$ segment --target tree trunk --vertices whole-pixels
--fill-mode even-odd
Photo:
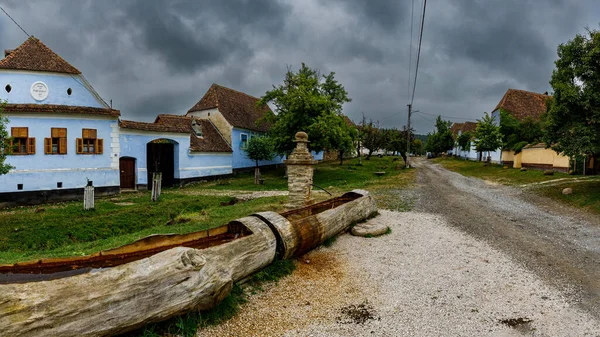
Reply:
[[[405,163],[407,162],[407,158],[406,153],[405,153],[401,151],[399,152],[401,156]]]
[[[260,167],[259,169],[258,161],[256,161],[255,172],[255,184],[259,184],[261,182],[259,182],[261,178]]]
[[[343,165],[344,153],[345,152],[341,150],[340,149],[339,154],[340,165]]]
[[[369,151],[365,159],[368,160],[370,160],[370,158],[372,154],[373,151],[369,149]]]

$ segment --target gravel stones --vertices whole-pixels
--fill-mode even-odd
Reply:
[[[389,229],[388,224],[380,223],[376,218],[364,223],[358,224],[351,229],[351,234],[355,236],[367,237],[368,236],[373,237],[381,235],[386,233]]]

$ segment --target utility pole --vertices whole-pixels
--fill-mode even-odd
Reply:
[[[409,160],[410,152],[410,122],[412,105],[410,104],[408,104],[408,114],[407,133],[407,142],[406,161],[406,168],[410,168]]]

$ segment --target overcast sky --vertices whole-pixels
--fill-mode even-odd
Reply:
[[[35,36],[80,70],[105,100],[112,99],[114,108],[120,109],[123,119],[150,121],[159,113],[183,114],[199,100],[213,82],[260,97],[275,84],[281,83],[288,64],[297,70],[302,62],[325,73],[334,72],[353,100],[344,107],[345,114],[355,121],[360,120],[362,113],[388,127],[405,125],[409,100],[409,55],[412,1],[406,0],[309,0],[270,1],[266,0],[226,1],[91,0],[37,1],[7,0],[1,4],[27,32]],[[430,0],[427,5],[420,65],[414,104],[415,114],[412,122],[419,133],[432,131],[434,115],[440,114],[474,120],[494,108],[508,87],[538,92],[551,91],[549,81],[556,57],[556,47],[589,28],[597,29],[600,21],[600,2],[596,0],[444,0]],[[0,12],[0,49],[16,48],[27,36]],[[415,0],[413,52],[416,56],[417,36],[422,0]]]

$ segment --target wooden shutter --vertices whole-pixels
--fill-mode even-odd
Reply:
[[[11,136],[14,138],[27,138],[28,136],[28,127],[12,127],[11,130]]]
[[[96,154],[103,154],[103,139],[96,139],[95,150],[96,150]]]
[[[47,154],[52,154],[52,139],[50,138],[44,138],[44,153]]]
[[[67,136],[67,129],[65,128],[51,128],[51,137],[54,138],[66,138]]]
[[[83,129],[82,132],[82,138],[85,139],[96,139],[97,137],[97,130],[95,129]]]
[[[27,141],[27,153],[30,154],[35,154],[36,148],[35,149],[36,145],[35,138],[28,138]]]
[[[82,154],[83,152],[83,139],[81,138],[77,138],[76,141],[76,153],[78,154]]]
[[[61,154],[66,154],[67,152],[67,141],[66,137],[61,137],[59,140],[59,146],[58,153]]]
[[[103,143],[103,139],[96,139],[96,153],[99,154],[103,154],[103,147],[104,149]]]

